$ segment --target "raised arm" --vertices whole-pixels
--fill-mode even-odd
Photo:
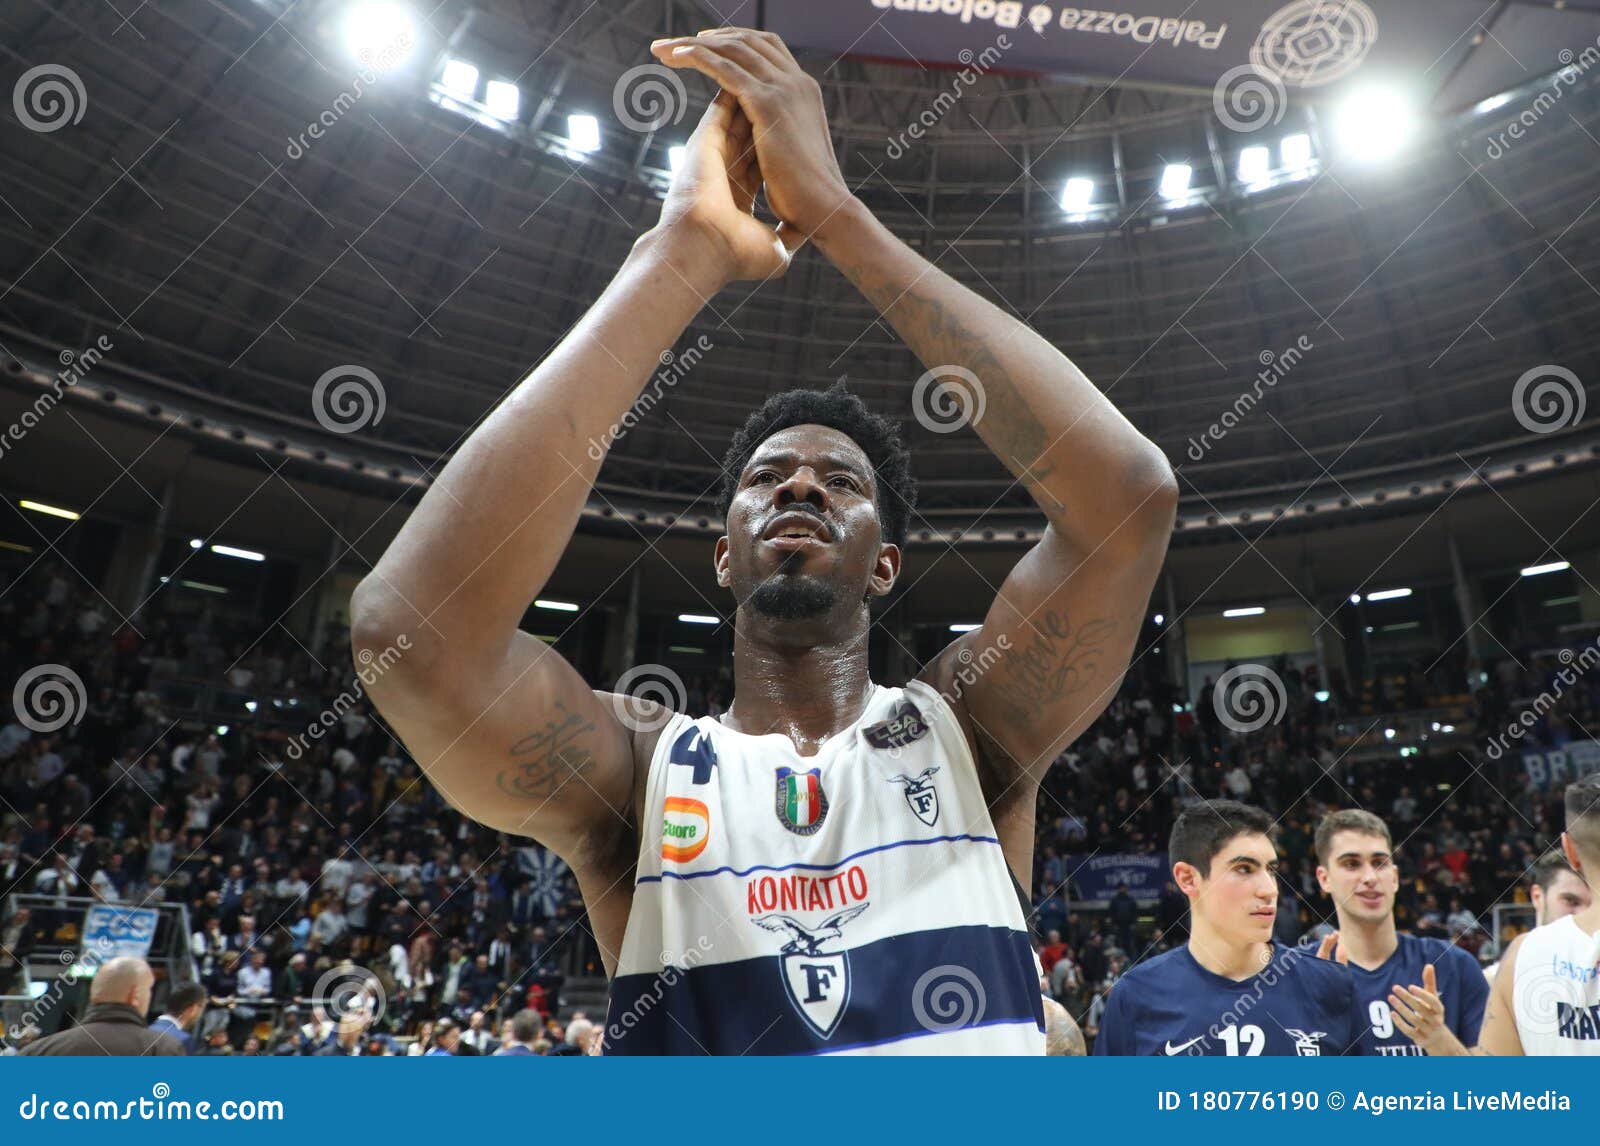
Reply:
[[[981,746],[1002,788],[1037,779],[1107,704],[1127,667],[1172,528],[1178,489],[1163,452],[1136,430],[1070,360],[1037,333],[951,278],[898,240],[847,189],[834,157],[818,88],[771,33],[724,28],[651,46],[663,63],[703,71],[736,95],[750,118],[773,212],[812,241],[884,316],[928,369],[957,387],[981,388],[983,413],[971,422],[978,435],[1033,497],[1049,523],[1044,538],[1019,562],[1000,589],[981,628],[959,639],[923,674],[963,708]],[[954,670],[964,647],[993,667],[971,684],[952,691]]]
[[[607,694],[595,694],[557,652],[518,628],[522,617],[547,580],[568,543],[617,425],[660,360],[709,297],[729,281],[782,274],[789,257],[776,233],[750,213],[760,173],[739,157],[748,149],[749,125],[730,97],[718,97],[700,122],[656,228],[643,236],[591,310],[459,447],[352,599],[352,648],[374,702],[440,792],[459,810],[497,829],[538,839],[579,867],[604,852],[622,854],[635,768],[631,736]]]

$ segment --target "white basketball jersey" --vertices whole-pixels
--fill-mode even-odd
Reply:
[[[799,755],[786,734],[742,734],[709,717],[674,716],[663,731],[649,767],[634,898],[608,1008],[605,1054],[723,1054],[874,1053],[1043,1054],[1042,998],[1021,907],[958,720],[935,689],[915,680],[902,689],[875,686],[861,718],[809,757]]]
[[[1522,940],[1515,963],[1513,1012],[1524,1053],[1529,1056],[1600,1056],[1600,935],[1587,934],[1571,915],[1529,932]]]

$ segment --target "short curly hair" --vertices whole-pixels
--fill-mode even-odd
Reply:
[[[876,505],[883,539],[903,548],[918,494],[910,463],[910,452],[901,440],[899,427],[893,420],[873,413],[858,396],[847,392],[841,381],[826,391],[798,389],[770,396],[734,434],[722,463],[723,475],[717,510],[726,520],[742,471],[759,446],[777,432],[798,425],[815,424],[830,427],[850,437],[866,455],[876,477]]]

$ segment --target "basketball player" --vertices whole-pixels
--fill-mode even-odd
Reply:
[[[1600,1057],[1600,903],[1595,902],[1595,873],[1600,871],[1600,771],[1569,786],[1565,791],[1566,827],[1560,844],[1573,870],[1584,880],[1592,898],[1589,907],[1518,936],[1507,949],[1492,987],[1478,1046],[1469,1053],[1496,1056],[1567,1056]],[[1467,1048],[1458,1043],[1448,1053],[1467,1054]]]
[[[1560,851],[1554,850],[1541,857],[1533,867],[1529,898],[1534,909],[1535,927],[1542,927],[1561,918],[1581,912],[1592,904],[1593,898],[1582,877],[1574,871]],[[1484,969],[1484,973],[1489,982],[1493,983],[1501,964],[1497,962]]]
[[[1348,969],[1311,951],[1277,944],[1272,937],[1279,892],[1278,857],[1271,836],[1274,821],[1261,809],[1228,800],[1195,803],[1181,812],[1168,840],[1174,881],[1190,901],[1189,943],[1132,967],[1113,985],[1093,1053],[1097,1055],[1314,1056],[1364,1053],[1354,983]]]
[[[1052,344],[932,266],[883,227],[842,180],[817,87],[773,34],[726,28],[653,46],[663,62],[704,72],[722,87],[691,138],[656,226],[643,235],[591,310],[455,453],[351,602],[356,657],[376,658],[406,636],[406,651],[369,687],[372,697],[449,803],[482,823],[547,845],[573,867],[612,983],[605,1053],[1043,1052],[1043,1007],[1013,876],[1029,878],[1038,779],[1105,706],[1125,673],[1174,520],[1177,483],[1166,460]],[[558,652],[517,627],[566,548],[610,441],[662,355],[725,284],[780,276],[802,243],[831,261],[928,367],[977,378],[984,402],[972,428],[1038,503],[1049,529],[1006,578],[980,627],[956,640],[901,689],[876,685],[868,668],[869,605],[895,588],[915,498],[908,457],[893,425],[841,390],[776,393],[736,431],[721,468],[725,532],[710,555],[716,583],[732,595],[735,699],[720,719],[672,712],[592,688]],[[778,227],[751,213],[762,187]],[[782,387],[781,379],[754,378],[752,392]],[[910,412],[909,379],[891,404]]]
[[[1476,960],[1464,950],[1441,940],[1398,933],[1393,912],[1400,882],[1389,829],[1381,818],[1360,809],[1345,809],[1323,816],[1315,831],[1314,844],[1318,862],[1316,873],[1320,888],[1334,900],[1339,930],[1324,939],[1318,954],[1347,963],[1356,983],[1367,1053],[1386,1056],[1423,1054],[1438,1046],[1445,1031],[1469,1046],[1476,1042],[1489,992]],[[1411,1017],[1419,1009],[1428,1013],[1416,1024]],[[1443,1011],[1434,1017],[1435,1004]]]

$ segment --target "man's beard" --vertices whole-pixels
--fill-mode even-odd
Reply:
[[[822,616],[834,607],[838,599],[838,592],[833,584],[810,575],[779,572],[761,582],[752,592],[747,602],[756,612],[771,619],[782,621],[804,620]]]

